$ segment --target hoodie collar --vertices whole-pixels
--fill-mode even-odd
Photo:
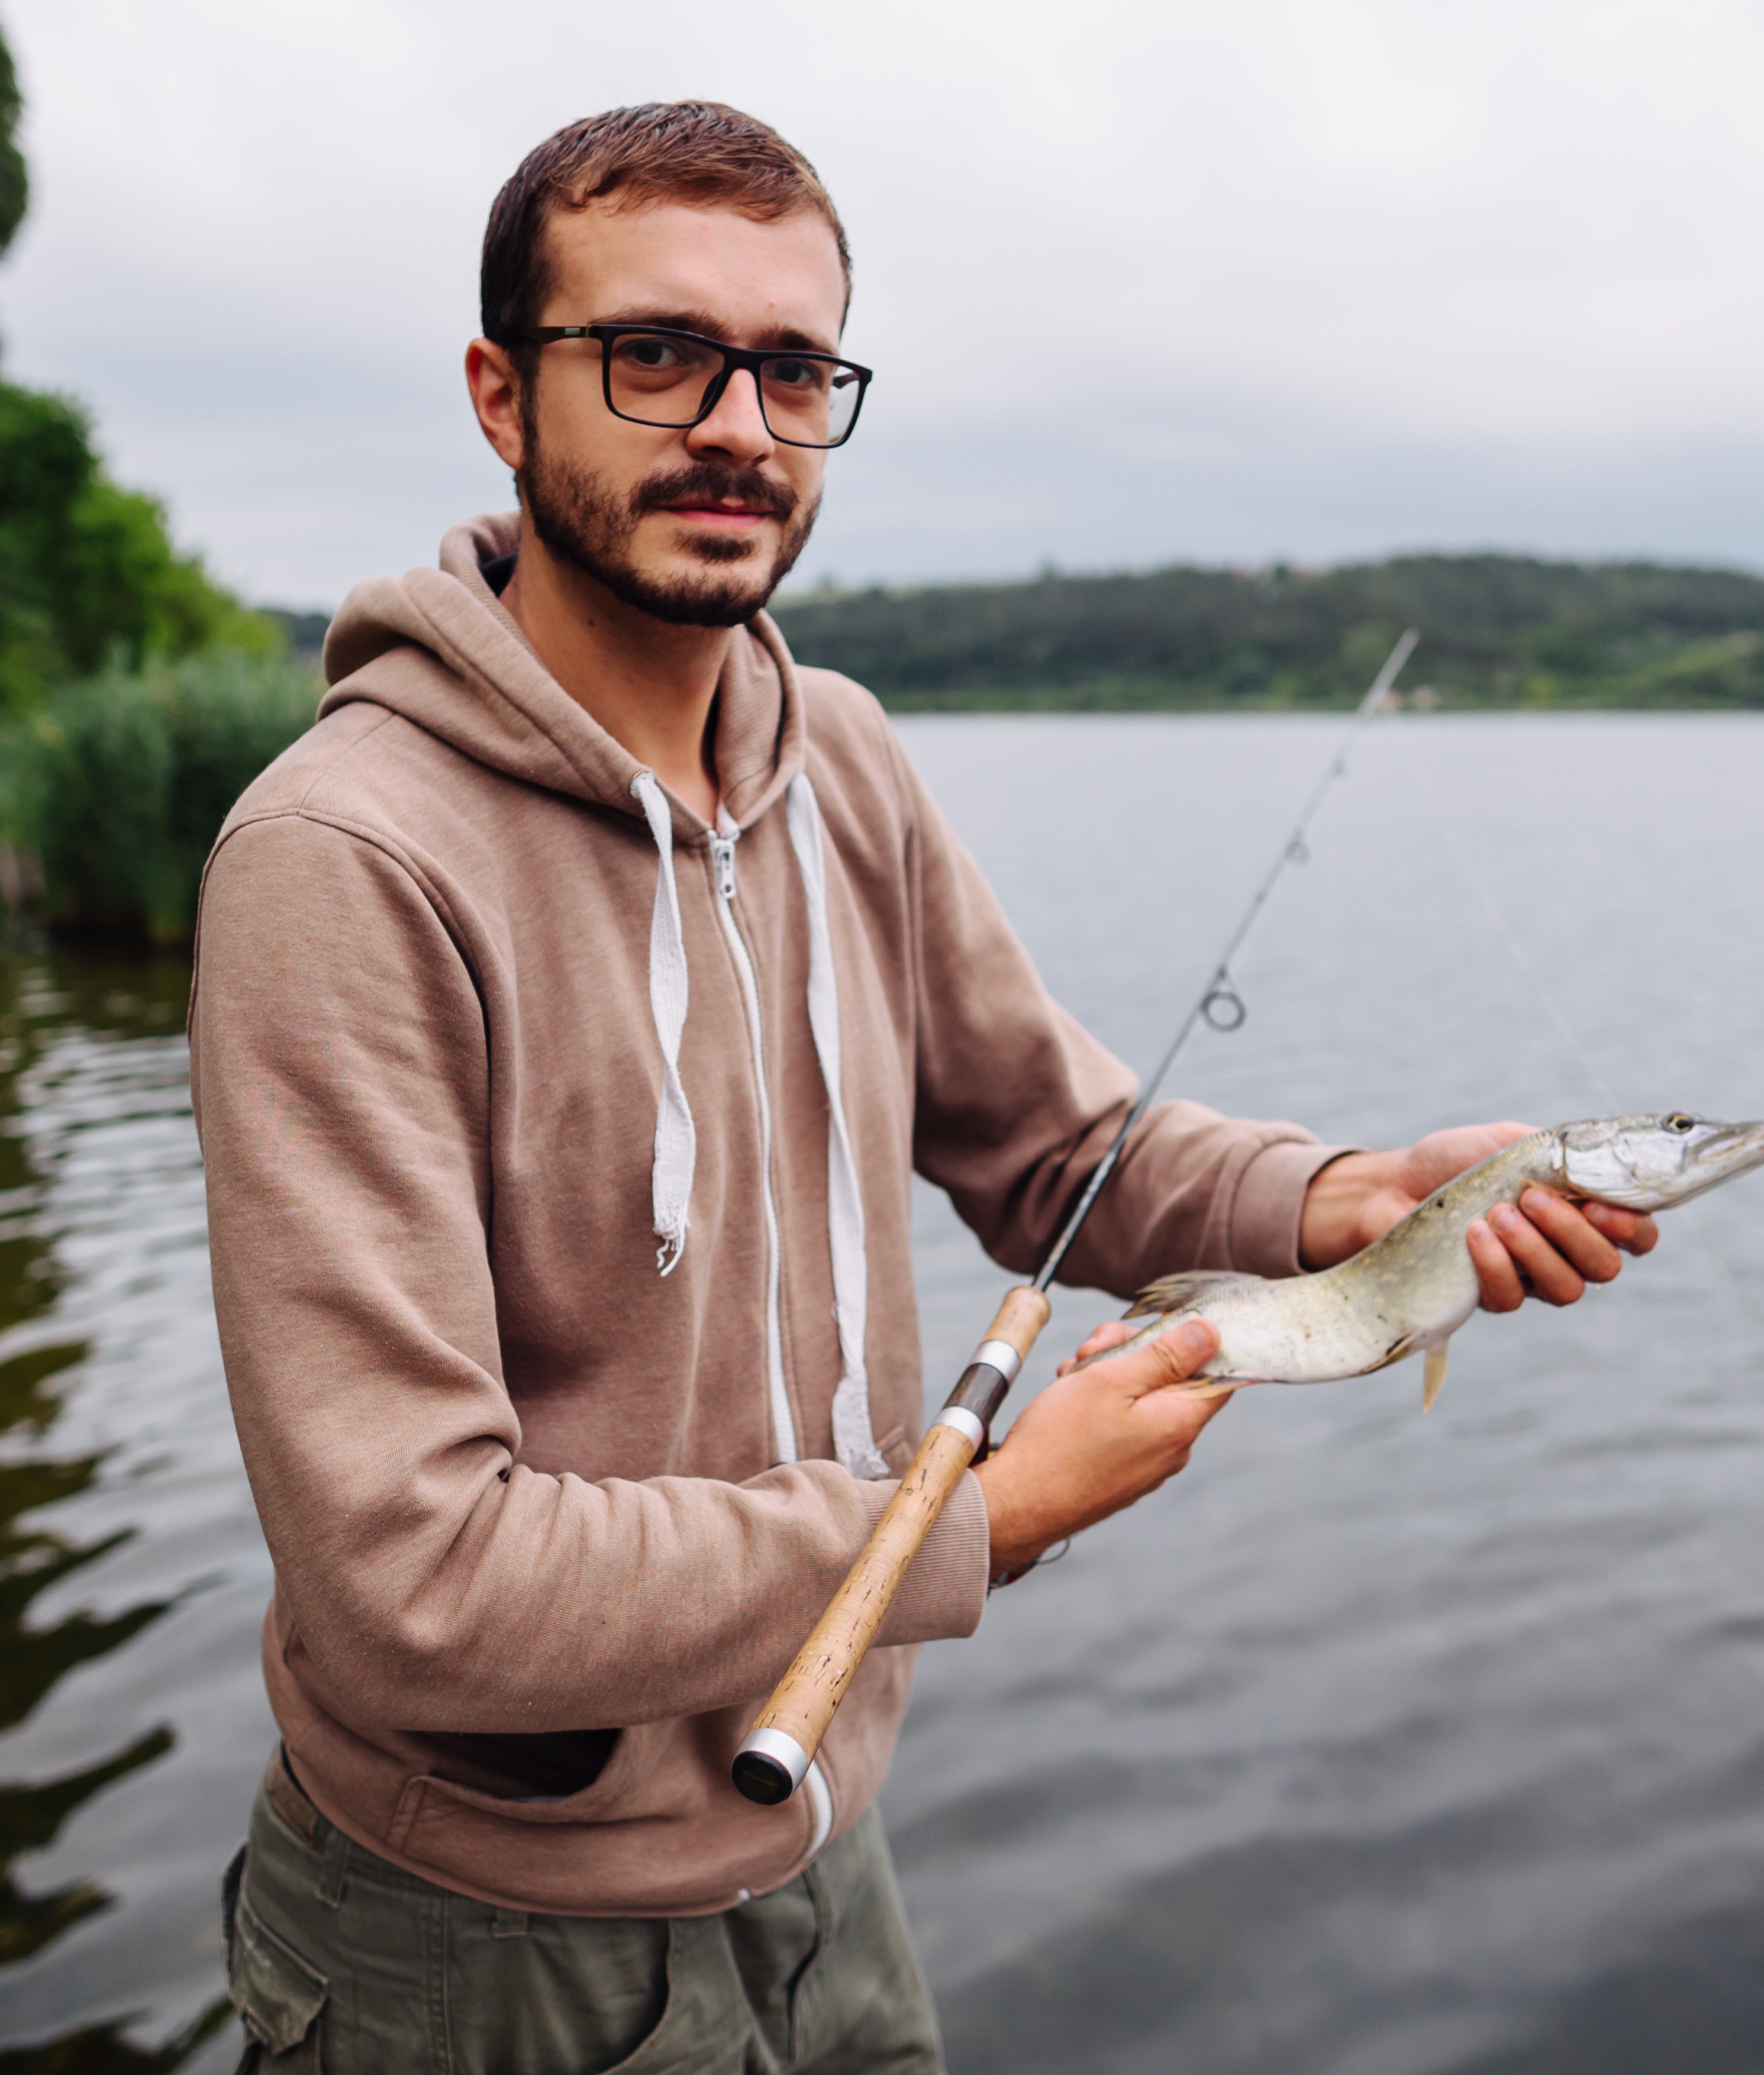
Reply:
[[[641,765],[553,679],[483,576],[482,565],[514,551],[519,536],[518,512],[482,516],[452,528],[443,540],[437,569],[415,568],[401,578],[372,578],[350,590],[325,643],[324,668],[331,688],[320,706],[321,716],[354,701],[383,705],[486,766],[641,820],[643,813],[631,789]],[[781,797],[804,763],[804,726],[799,688],[789,652],[775,625],[763,611],[735,632],[719,682],[714,756],[724,806],[740,827],[749,827]],[[702,843],[710,833],[698,814],[668,795],[676,840]]]

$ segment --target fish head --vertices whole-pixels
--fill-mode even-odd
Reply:
[[[1764,1163],[1764,1121],[1735,1124],[1715,1122],[1680,1110],[1654,1115],[1622,1116],[1565,1125],[1558,1133],[1559,1167],[1567,1189],[1583,1198],[1645,1211],[1671,1208]]]

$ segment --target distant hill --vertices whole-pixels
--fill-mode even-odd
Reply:
[[[1277,710],[1345,705],[1360,694],[1403,627],[1418,626],[1424,639],[1402,681],[1420,704],[1456,707],[1764,708],[1764,578],[1737,571],[1649,564],[1584,564],[1484,554],[1409,556],[1315,572],[1279,565],[1254,573],[1178,566],[1136,575],[1066,576],[1050,571],[1029,582],[797,594],[773,608],[798,660],[841,670],[869,686],[894,710]]]
[[[289,654],[298,658],[317,661],[321,652],[332,615],[322,611],[300,610],[268,606],[258,607],[260,615],[280,629]]]

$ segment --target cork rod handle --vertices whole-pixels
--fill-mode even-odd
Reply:
[[[784,1800],[800,1785],[913,1560],[986,1436],[985,1421],[961,1403],[977,1373],[1006,1388],[1045,1324],[1050,1308],[1042,1293],[1025,1287],[1011,1290],[948,1406],[930,1428],[868,1541],[746,1737],[733,1763],[734,1783],[751,1800],[769,1804]]]

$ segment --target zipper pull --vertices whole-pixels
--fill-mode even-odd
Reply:
[[[732,901],[736,892],[734,866],[735,839],[713,835],[710,840],[716,868],[718,893],[727,902]]]

